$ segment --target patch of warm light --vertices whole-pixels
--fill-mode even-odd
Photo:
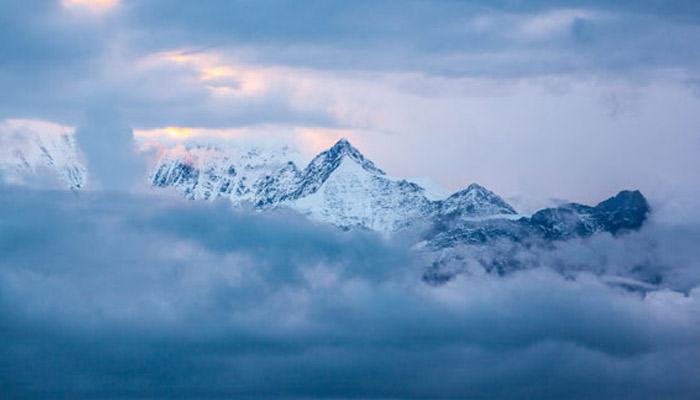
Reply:
[[[194,53],[178,50],[159,53],[156,59],[189,67],[198,73],[200,82],[209,90],[215,94],[239,96],[260,94],[268,90],[268,82],[271,78],[269,69],[226,63],[219,55],[210,53]]]
[[[81,7],[89,9],[92,11],[99,12],[108,10],[119,4],[120,0],[61,0],[61,4],[65,7],[69,8],[76,7]]]
[[[219,140],[224,142],[230,140],[236,141],[253,139],[274,142],[294,143],[294,147],[298,148],[306,156],[312,156],[331,147],[335,142],[344,137],[354,143],[362,133],[361,131],[315,127],[293,126],[264,125],[260,126],[238,127],[221,128],[179,127],[172,126],[145,130],[134,130],[134,136],[143,141],[161,142],[184,141],[188,139]]]
[[[190,128],[168,127],[164,130],[173,137],[184,137],[189,135],[193,132]]]
[[[172,62],[179,64],[191,64],[200,68],[213,63],[219,58],[208,54],[187,52],[183,50],[176,50],[174,51],[170,51],[157,53],[155,56],[163,61]]]
[[[180,64],[186,63],[191,61],[191,57],[180,53],[167,53],[164,57],[166,60],[174,62]]]
[[[134,136],[146,139],[151,139],[155,140],[168,138],[173,139],[183,140],[195,135],[199,134],[198,130],[186,127],[175,127],[171,126],[167,127],[145,130],[134,130]]]
[[[201,72],[200,80],[204,81],[224,77],[230,77],[235,75],[235,71],[232,68],[224,66],[218,66],[216,67],[207,68],[203,68],[199,71]]]

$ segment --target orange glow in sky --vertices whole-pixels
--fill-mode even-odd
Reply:
[[[188,128],[172,127],[169,127],[165,128],[165,132],[166,132],[173,137],[178,138],[183,138],[188,136],[192,134],[192,129]]]
[[[186,127],[181,127],[169,126],[167,127],[159,128],[148,130],[134,130],[134,136],[140,137],[148,139],[169,138],[182,140],[201,133],[198,129]]]
[[[218,55],[209,53],[188,53],[180,50],[160,53],[162,60],[188,66],[196,70],[203,85],[214,94],[232,95],[237,96],[261,94],[268,89],[269,71],[263,68],[259,68],[229,64],[225,63]]]
[[[361,131],[338,129],[329,129],[317,127],[291,126],[270,126],[223,128],[218,129],[212,128],[168,126],[164,127],[144,130],[134,129],[134,135],[144,143],[153,144],[184,141],[201,136],[237,141],[256,140],[290,144],[304,156],[310,158],[332,146],[340,137],[345,137],[355,143],[363,136]]]
[[[65,7],[84,7],[96,12],[105,11],[112,8],[118,4],[121,0],[61,0],[61,4]]]

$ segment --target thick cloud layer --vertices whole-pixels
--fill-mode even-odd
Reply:
[[[291,215],[233,212],[227,203],[187,203],[176,199],[148,196],[39,192],[2,188],[0,192],[0,384],[3,398],[261,398],[350,397],[373,398],[695,398],[700,390],[700,289],[652,291],[644,295],[609,286],[591,274],[580,274],[568,278],[543,267],[500,278],[489,276],[460,278],[437,288],[420,283],[422,267],[403,244],[386,242],[367,232],[337,232]],[[613,244],[609,253],[614,260],[623,245]],[[595,263],[595,256],[578,254],[582,261]]]

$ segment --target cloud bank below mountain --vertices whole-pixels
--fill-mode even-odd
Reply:
[[[453,397],[490,398],[693,398],[699,389],[700,290],[697,282],[680,291],[664,289],[641,294],[610,286],[587,272],[566,278],[548,268],[549,259],[542,257],[542,267],[504,277],[482,276],[460,277],[439,288],[421,283],[422,266],[402,243],[384,241],[367,232],[340,232],[290,215],[232,212],[226,202],[205,203],[187,202],[175,198],[95,193],[76,194],[4,188],[0,189],[0,352],[0,389],[7,398],[120,398],[325,397],[418,398]],[[678,242],[681,249],[665,246],[641,246],[623,237],[592,245],[587,241],[560,251],[577,254],[581,264],[615,264],[622,249],[636,249],[691,272],[698,257],[691,242]]]

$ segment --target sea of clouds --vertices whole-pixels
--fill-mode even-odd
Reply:
[[[425,266],[402,241],[387,241],[369,232],[342,232],[292,214],[232,210],[228,202],[196,203],[164,195],[109,192],[67,192],[0,187],[0,390],[7,399],[256,398],[688,398],[696,398],[700,390],[700,295],[697,276],[698,251],[692,240],[662,240],[675,237],[697,238],[698,229],[674,227],[645,229],[638,235],[585,241],[556,248],[538,267],[500,277],[495,275],[464,275],[437,287],[420,280]],[[659,265],[688,277],[650,291],[630,291],[605,281],[598,273],[561,274],[550,264],[557,256],[607,268],[653,254]]]

